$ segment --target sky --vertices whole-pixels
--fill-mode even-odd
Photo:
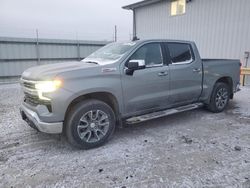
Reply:
[[[117,25],[118,31],[118,40],[129,40],[132,35],[132,11],[125,10],[121,8],[122,6],[137,2],[140,0],[0,0],[0,36],[21,37],[25,37],[32,38],[36,37],[36,31],[37,29],[39,38],[73,39],[86,40],[113,40],[114,36],[114,26]]]

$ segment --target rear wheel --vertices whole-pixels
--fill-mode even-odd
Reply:
[[[216,83],[213,90],[210,101],[210,104],[208,105],[208,109],[213,112],[216,113],[222,112],[227,106],[229,101],[230,95],[230,90],[228,85],[224,83],[218,82],[220,83]]]
[[[70,143],[75,146],[79,148],[86,149],[97,147],[103,144],[110,138],[114,131],[115,125],[115,116],[113,111],[111,107],[105,103],[101,101],[97,100],[91,100],[87,100],[79,103],[74,106],[67,116],[66,125],[66,135]]]

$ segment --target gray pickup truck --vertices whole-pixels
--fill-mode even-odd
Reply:
[[[239,89],[240,73],[240,60],[201,59],[200,55],[194,42],[167,40],[139,40],[125,43],[112,43],[98,50],[80,62],[71,62],[39,66],[28,69],[22,74],[21,83],[25,96],[20,109],[22,117],[30,126],[42,132],[55,134],[64,133],[70,143],[79,148],[90,148],[100,146],[110,138],[116,126],[141,122],[152,119],[205,106],[211,111],[217,113],[225,109],[229,101]]]

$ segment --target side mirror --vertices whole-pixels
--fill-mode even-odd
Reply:
[[[130,60],[127,65],[126,74],[129,75],[133,75],[134,71],[137,70],[144,69],[145,67],[145,60]]]

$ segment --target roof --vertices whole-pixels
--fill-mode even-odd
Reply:
[[[139,44],[139,43],[150,42],[168,42],[183,43],[194,43],[194,41],[188,40],[184,40],[170,39],[144,39],[140,40],[134,41]]]
[[[111,42],[109,41],[97,41],[79,40],[61,39],[48,39],[40,38],[38,39],[39,43],[58,44],[62,43],[63,44],[75,44],[77,43],[81,44],[96,45],[105,45]],[[37,39],[35,38],[25,38],[7,37],[0,37],[0,42],[13,43],[36,43],[37,41]]]
[[[164,0],[145,0],[143,1],[142,1],[135,3],[125,6],[122,7],[123,9],[132,10],[136,8],[142,7],[148,5],[153,4]]]

